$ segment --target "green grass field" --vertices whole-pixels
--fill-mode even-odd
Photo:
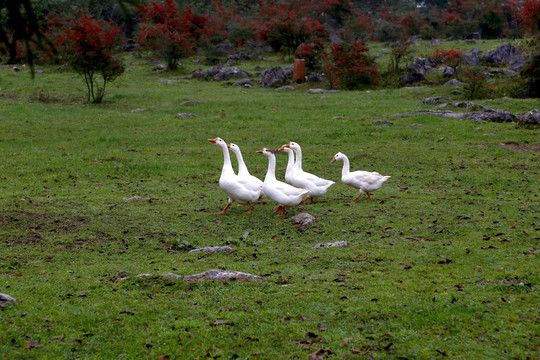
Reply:
[[[433,108],[420,102],[423,97],[444,95],[461,100],[445,87],[420,87],[306,95],[307,84],[290,93],[256,86],[252,89],[181,78],[197,65],[186,62],[183,73],[153,73],[145,58],[125,58],[130,70],[108,89],[102,105],[85,105],[83,82],[72,73],[46,68],[32,80],[27,70],[17,73],[0,68],[0,291],[19,300],[0,309],[0,359],[74,358],[95,359],[201,359],[205,358],[246,359],[370,358],[433,359],[534,359],[540,357],[538,273],[539,153],[538,130],[517,128],[511,123],[476,123],[468,120],[426,116],[395,118],[391,114]],[[276,215],[271,200],[248,215],[245,207],[232,206],[226,214],[218,214],[227,201],[218,184],[223,158],[220,149],[206,140],[217,136],[240,145],[251,173],[264,179],[268,159],[255,151],[265,147],[276,149],[292,140],[302,145],[305,170],[336,181],[341,177],[341,163],[329,164],[338,150],[350,156],[352,170],[370,170],[393,176],[372,197],[351,202],[357,191],[338,182],[318,201],[289,211],[286,217]],[[194,274],[212,269],[241,271],[264,277],[264,282],[187,282],[162,278],[161,273]],[[537,99],[478,100],[478,104],[519,113],[540,107]],[[237,250],[232,253],[188,253],[182,248],[226,245]],[[290,216],[306,211],[318,219],[304,229],[293,226]],[[314,249],[316,244],[346,240],[349,247]],[[277,156],[278,177],[283,179],[286,156]],[[132,196],[149,197],[150,201],[123,201]],[[130,273],[126,280],[117,279],[121,269]],[[377,120],[392,120],[393,125],[374,125]],[[196,117],[176,118],[176,113],[193,113]],[[240,65],[249,72],[257,63],[245,63]],[[153,274],[151,278],[136,278],[141,273]]]

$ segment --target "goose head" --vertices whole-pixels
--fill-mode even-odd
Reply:
[[[233,143],[229,143],[227,146],[229,149],[235,153],[240,153],[240,149],[239,146]]]
[[[207,140],[219,146],[227,148],[227,146],[226,142],[222,139],[218,137],[211,139],[209,139]]]
[[[300,150],[300,145],[294,142],[290,142],[282,146],[279,150],[281,151],[285,149],[285,148],[289,148],[295,150]]]
[[[335,154],[331,161],[331,163],[334,163],[335,161],[342,160],[345,158],[345,155],[340,152],[336,153],[338,154]]]
[[[264,148],[260,150],[255,151],[258,153],[261,153],[266,156],[269,157],[274,155],[278,152],[277,151],[266,148]]]

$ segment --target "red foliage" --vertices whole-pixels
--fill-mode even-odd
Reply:
[[[521,26],[528,30],[529,32],[538,36],[538,32],[540,31],[540,0],[526,0],[521,11],[519,14],[517,14]]]
[[[142,45],[150,48],[167,59],[169,68],[174,69],[178,60],[194,53],[195,46],[204,46],[215,34],[217,30],[216,24],[210,23],[208,16],[196,14],[190,7],[182,8],[178,8],[174,0],[166,0],[161,3],[155,1],[137,9],[142,15],[140,19],[141,24],[137,39]]]
[[[305,44],[301,45],[299,49],[294,54],[295,58],[304,59],[306,64],[306,68],[312,70],[317,70],[319,67],[322,61],[326,56],[325,49],[326,47],[324,43],[321,39],[316,39],[310,44]]]
[[[326,66],[328,73],[331,82],[337,85],[341,84],[348,89],[353,89],[368,85],[377,84],[379,75],[375,61],[366,55],[369,49],[364,45],[364,41],[360,40],[351,44],[332,44],[329,61]]]
[[[277,2],[270,0],[258,0],[260,10],[258,15],[261,22],[259,33],[259,39],[264,43],[268,44],[276,51],[283,49],[291,53],[302,43],[311,38],[317,37],[321,38],[327,36],[326,30],[323,24],[319,21],[318,17],[339,1],[335,0],[294,0],[287,2]]]
[[[431,59],[435,60],[436,63],[440,64],[444,64],[451,67],[455,67],[458,66],[462,59],[462,51],[453,49],[447,50],[443,50],[437,46],[434,51],[430,57]]]

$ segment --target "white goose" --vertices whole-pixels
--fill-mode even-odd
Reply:
[[[275,176],[276,161],[274,151],[266,148],[257,151],[257,153],[261,153],[269,158],[269,163],[268,168],[263,185],[263,191],[265,195],[279,204],[279,207],[274,211],[279,212],[286,216],[286,207],[298,205],[309,191],[292,186],[284,182],[277,180]]]
[[[338,152],[331,161],[331,164],[339,160],[343,160],[342,177],[342,182],[358,189],[360,193],[353,201],[356,201],[365,191],[370,201],[371,199],[370,193],[380,188],[382,185],[391,176],[383,176],[377,172],[359,171],[350,172],[350,165],[348,157],[340,152]]]
[[[309,190],[308,197],[310,199],[310,203],[313,203],[313,198],[324,195],[327,191],[329,187],[335,183],[334,181],[323,179],[313,174],[306,172],[302,169],[302,154],[300,145],[294,142],[290,142],[287,144],[282,146],[279,150],[284,150],[288,148],[292,149],[297,157],[293,167],[290,170],[288,165],[285,177],[287,182],[294,186]],[[292,156],[289,153],[289,162]]]
[[[221,148],[224,156],[224,161],[219,183],[220,188],[228,195],[228,202],[225,208],[221,212],[223,215],[227,210],[233,201],[235,201],[241,204],[246,204],[250,206],[250,210],[246,213],[251,213],[254,209],[252,202],[257,200],[260,195],[261,187],[251,182],[238,177],[234,172],[231,162],[227,144],[223,139],[216,137],[215,139],[207,139]]]
[[[238,177],[241,179],[252,183],[260,189],[259,196],[258,198],[260,199],[265,196],[262,190],[263,181],[254,176],[250,174],[247,167],[245,163],[239,146],[233,143],[228,143],[228,147],[235,155],[237,159],[238,165]],[[261,204],[262,206],[262,201]]]

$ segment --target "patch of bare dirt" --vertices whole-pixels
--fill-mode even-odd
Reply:
[[[81,228],[86,226],[85,219],[79,216],[73,217],[67,217],[58,214],[40,213],[36,213],[24,211],[13,211],[0,214],[0,225],[4,228],[14,228],[23,233],[6,241],[13,243],[39,243],[43,238],[42,234],[49,233],[59,233],[63,234],[72,233],[76,233]]]
[[[500,146],[513,150],[517,151],[530,152],[528,151],[540,152],[540,144],[521,145],[516,143],[499,143]]]

